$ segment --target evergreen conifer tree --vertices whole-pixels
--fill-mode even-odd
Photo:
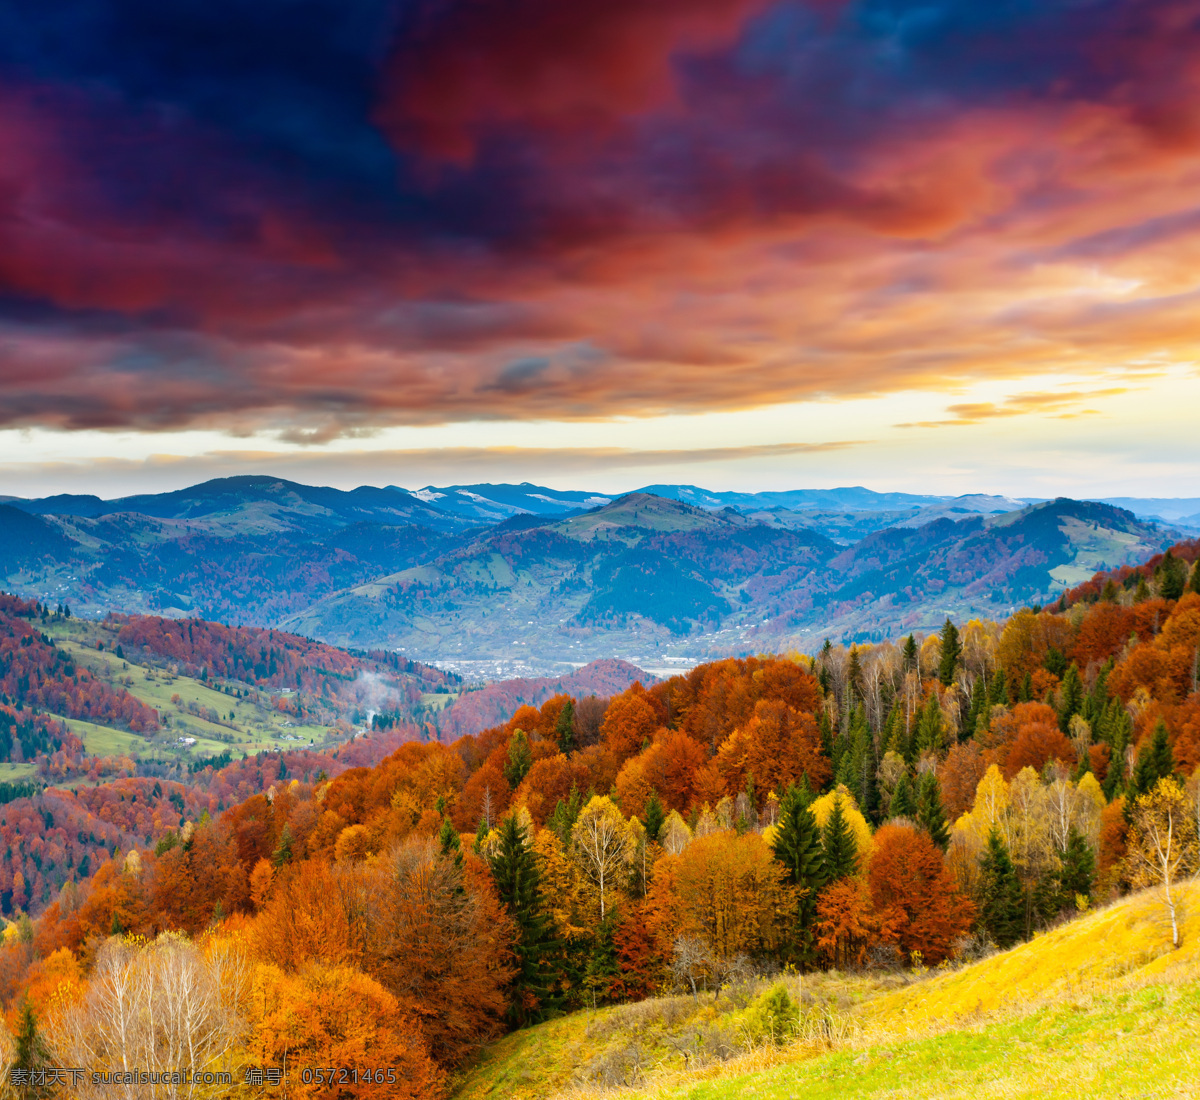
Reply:
[[[440,852],[443,857],[452,860],[457,868],[462,869],[462,854],[460,837],[448,818],[444,818],[438,835],[438,839]]]
[[[509,813],[501,823],[497,848],[490,861],[490,869],[499,897],[515,923],[518,933],[514,946],[517,968],[513,981],[509,1017],[518,1027],[540,1019],[558,1002],[552,994],[554,979],[547,957],[556,944],[550,919],[543,909],[539,896],[539,876],[536,860],[514,813]]]
[[[279,841],[272,855],[272,861],[275,867],[280,867],[293,859],[293,836],[289,824],[285,824],[280,833]]]
[[[556,737],[560,750],[564,755],[568,755],[574,750],[575,738],[574,703],[569,699],[560,712],[556,722]]]
[[[1020,685],[1019,696],[1019,702],[1029,702],[1033,701],[1033,692],[1032,675],[1027,671]]]
[[[950,838],[945,812],[940,795],[940,785],[935,772],[926,772],[921,777],[918,785],[916,819],[918,823],[928,834],[933,842],[944,852],[948,849]]]
[[[49,1068],[50,1051],[39,1027],[34,1010],[26,995],[21,1002],[14,1036],[13,1067],[25,1070],[36,1070]],[[51,1096],[52,1087],[28,1083],[14,1090],[23,1097],[38,1098]]]
[[[1058,875],[1060,898],[1060,908],[1072,908],[1076,895],[1091,899],[1095,875],[1096,863],[1095,853],[1083,834],[1072,824],[1069,829],[1066,847],[1060,854],[1061,867]]]
[[[475,855],[481,855],[489,832],[487,825],[486,817],[481,814],[472,848]]]
[[[847,712],[863,699],[863,676],[861,662],[857,647],[852,645],[847,666],[847,697],[844,703]]]
[[[911,782],[907,773],[900,777],[893,793],[888,812],[889,818],[906,818],[915,821],[917,809]]]
[[[956,670],[961,659],[962,648],[958,631],[948,616],[941,631],[941,658],[939,668],[939,679],[943,685],[948,686],[953,683]]]
[[[665,812],[656,791],[652,790],[646,805],[646,818],[645,825],[648,837],[652,842],[657,840],[666,816]]]
[[[780,805],[780,817],[771,846],[774,856],[785,868],[788,882],[800,889],[796,918],[795,938],[798,961],[801,965],[810,965],[814,952],[813,928],[816,920],[817,894],[824,882],[824,861],[819,828],[811,811],[811,791],[790,784]]]
[[[1008,690],[1006,678],[1002,670],[998,669],[992,680],[988,698],[989,703],[994,706],[1008,703]]]
[[[862,797],[859,788],[859,771],[853,754],[848,748],[841,753],[834,780],[835,786],[844,786],[857,801]]]
[[[511,739],[506,762],[503,769],[505,777],[511,788],[515,789],[521,782],[532,766],[532,754],[527,735],[522,729],[516,729],[513,734]]]
[[[942,725],[943,719],[940,705],[936,692],[932,691],[922,710],[914,739],[917,756],[928,751],[939,753],[944,746],[944,733]]]
[[[1169,548],[1158,570],[1159,595],[1164,599],[1175,600],[1181,598],[1186,588],[1188,568],[1187,563],[1181,559],[1175,557]]]
[[[892,751],[902,758],[906,757],[905,729],[904,719],[899,705],[894,705],[883,728],[881,739],[885,752]]]
[[[1132,779],[1133,792],[1139,796],[1146,794],[1153,789],[1159,780],[1174,775],[1174,760],[1168,739],[1168,730],[1161,718],[1156,724],[1150,743],[1142,748],[1139,754]]]
[[[1106,776],[1102,786],[1106,798],[1110,801],[1121,794],[1125,789],[1127,778],[1126,754],[1132,735],[1132,722],[1119,700],[1113,700],[1106,709],[1102,733],[1103,739],[1110,745],[1110,757]]]
[[[918,658],[918,648],[912,633],[906,638],[903,649],[903,661],[905,670],[907,671],[916,669]]]
[[[569,845],[571,833],[578,818],[582,807],[582,799],[577,787],[573,785],[570,793],[566,801],[560,798],[557,802],[555,808],[547,822],[547,827],[554,832],[565,847]]]
[[[1069,732],[1071,718],[1082,711],[1085,699],[1084,690],[1077,665],[1073,662],[1066,671],[1059,690],[1058,718],[1061,731],[1065,734]]]
[[[1061,681],[1066,675],[1068,664],[1065,654],[1060,648],[1054,645],[1050,645],[1043,661],[1043,668],[1050,672]]]
[[[610,911],[596,929],[592,939],[591,948],[584,973],[583,982],[584,988],[590,992],[594,1003],[609,999],[614,983],[620,976],[620,968],[614,938],[616,920],[614,911]]]
[[[857,871],[857,847],[853,833],[845,817],[842,795],[836,793],[830,815],[822,832],[822,848],[823,858],[822,877],[828,884]]]
[[[1191,589],[1193,592],[1200,593],[1200,559],[1193,565],[1191,584]]]
[[[847,737],[847,744],[840,761],[836,781],[845,785],[854,797],[864,815],[872,818],[875,814],[878,800],[876,790],[875,774],[877,767],[874,751],[874,740],[864,709],[859,705],[850,715]]]
[[[1006,948],[1018,942],[1023,936],[1026,923],[1024,893],[1006,845],[997,830],[993,829],[988,836],[988,847],[981,861],[981,892],[980,923],[999,947]]]

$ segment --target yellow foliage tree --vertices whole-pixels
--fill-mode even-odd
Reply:
[[[594,885],[598,893],[600,918],[605,919],[609,897],[619,884],[633,856],[634,840],[620,811],[608,797],[593,796],[580,814],[572,830],[571,839],[572,854],[583,873]]]
[[[779,947],[795,909],[794,891],[784,882],[785,872],[761,837],[752,831],[741,836],[731,831],[721,831],[694,840],[680,856],[665,856],[656,866],[648,897],[648,909],[656,915],[657,933],[671,941],[678,937],[699,937],[714,955],[725,960],[741,954],[754,955]]]
[[[1161,778],[1151,791],[1139,797],[1134,806],[1128,848],[1131,881],[1135,886],[1156,887],[1171,925],[1172,946],[1180,947],[1179,917],[1181,880],[1200,873],[1200,844],[1198,840],[1196,806],[1180,784],[1174,778]]]
[[[584,889],[577,866],[569,859],[558,836],[550,829],[542,829],[535,838],[533,848],[539,874],[539,896],[553,924],[558,937],[563,940],[586,933],[582,913]]]
[[[844,785],[839,784],[836,789],[815,800],[810,807],[819,828],[823,829],[833,810],[835,798],[840,795],[843,815],[854,837],[859,858],[860,864],[869,857],[872,845],[872,834],[870,826],[861,812],[854,797]]]

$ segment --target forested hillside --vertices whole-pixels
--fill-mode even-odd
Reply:
[[[1100,569],[1136,563],[1169,545],[1176,535],[1110,504],[1061,499],[1034,504],[977,494],[949,500],[892,497],[863,490],[713,495],[691,487],[663,486],[614,499],[521,486],[455,486],[410,493],[396,488],[341,491],[257,477],[214,481],[176,492],[110,501],[62,497],[0,505],[0,584],[43,603],[67,602],[88,618],[135,612],[285,629],[348,648],[399,650],[419,660],[447,663],[484,660],[512,665],[499,676],[557,675],[594,660],[616,658],[651,666],[711,659],[751,650],[811,652],[825,635],[849,644],[933,629],[945,616],[1002,618],[1024,604],[1052,599]]]
[[[187,798],[171,820],[148,821],[141,787],[124,789],[106,814],[130,836],[149,826],[155,843],[133,842],[78,874],[33,921],[18,913],[0,957],[1,992],[25,1051],[34,1032],[68,1064],[87,1045],[89,1063],[161,1057],[149,1032],[113,1039],[111,982],[129,980],[154,991],[182,967],[206,991],[197,1059],[209,1068],[358,1066],[370,1078],[346,1083],[343,1095],[439,1096],[488,1038],[566,1011],[677,990],[695,999],[785,965],[822,972],[951,966],[1031,938],[1131,889],[1150,886],[1164,952],[1192,933],[1163,890],[1196,868],[1199,741],[1200,575],[1193,543],[1121,576],[1101,576],[1047,609],[1027,608],[1000,625],[976,620],[897,645],[827,646],[815,657],[725,659],[647,688],[634,684],[596,716],[565,694],[517,711],[503,724],[448,745],[410,741],[373,767],[352,768],[334,778],[282,768],[266,790],[221,809]],[[688,1064],[727,1057],[744,1041],[714,1014]],[[324,1095],[320,1083],[294,1082],[298,1095]],[[769,1004],[756,1017],[772,1042]],[[31,807],[55,815],[44,794]]]
[[[845,548],[809,528],[771,526],[732,510],[713,511],[638,493],[576,517],[519,529],[499,529],[420,564],[328,597],[284,620],[288,628],[345,645],[397,645],[432,660],[452,660],[467,655],[579,661],[616,654],[639,664],[656,655],[721,656],[750,649],[811,651],[822,637],[876,640],[939,623],[948,611],[960,618],[1004,616],[1023,603],[1048,599],[1107,565],[1132,564],[1169,545],[1170,537],[1108,505],[1059,500],[993,516],[977,514],[878,531]]]

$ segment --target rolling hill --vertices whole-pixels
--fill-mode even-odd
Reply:
[[[284,620],[287,628],[345,645],[393,646],[432,661],[520,653],[529,661],[579,663],[614,655],[644,666],[684,654],[699,659],[736,652],[813,648],[825,637],[863,640],[940,624],[948,613],[958,618],[1006,615],[1014,606],[1051,598],[1108,563],[1138,561],[1171,541],[1157,529],[1112,506],[1064,499],[955,521],[944,516],[923,526],[888,528],[844,549],[812,529],[769,526],[732,509],[708,510],[646,494],[634,494],[576,517],[490,533],[421,564],[330,596]]]

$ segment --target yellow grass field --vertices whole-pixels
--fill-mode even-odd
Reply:
[[[621,1097],[630,1100],[761,1100],[887,1098],[1147,1097],[1200,1097],[1200,886],[1191,887],[1180,950],[1172,950],[1157,895],[1148,891],[1094,912],[1020,946],[960,969],[916,975],[864,976],[825,974],[785,979],[794,1000],[802,1005],[801,1038],[779,1047],[765,1043],[746,1026],[754,1011],[727,992],[699,1007],[683,996],[565,1017],[507,1037],[490,1048],[459,1084],[455,1100],[556,1096],[578,1100]],[[684,1057],[690,1037],[722,1029],[741,1042],[728,1057]],[[765,982],[741,997],[761,995]]]

